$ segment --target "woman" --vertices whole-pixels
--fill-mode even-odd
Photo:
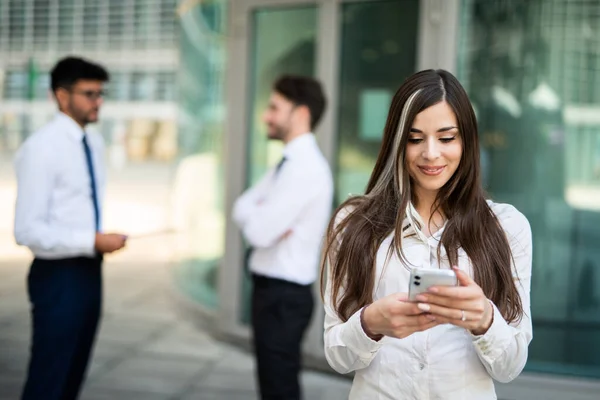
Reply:
[[[328,229],[324,252],[321,280],[325,311],[325,353],[329,364],[340,373],[355,372],[350,399],[496,399],[493,379],[506,383],[517,377],[525,365],[532,334],[529,297],[532,249],[530,227],[525,217],[512,206],[486,201],[480,181],[479,148],[476,118],[466,93],[455,77],[445,70],[426,70],[413,75],[400,87],[391,104],[381,149],[365,195],[351,198],[339,207]],[[433,287],[414,302],[406,301],[411,267],[455,269],[459,287]]]

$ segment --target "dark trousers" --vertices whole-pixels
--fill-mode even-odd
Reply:
[[[310,321],[313,308],[313,298],[310,284],[305,286],[282,280],[253,275],[252,316],[252,323],[258,380],[262,400],[298,400],[302,399],[299,378],[301,366],[301,344],[303,336]]]
[[[101,258],[89,258],[79,257],[59,260],[50,260],[34,259],[28,277],[28,291],[32,309],[32,325],[33,329],[31,351],[28,374],[21,400],[69,400],[77,398],[84,378],[94,342],[101,311],[102,280],[101,275]]]

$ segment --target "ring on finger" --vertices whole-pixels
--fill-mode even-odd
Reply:
[[[465,311],[463,310],[461,310],[461,321],[464,321],[462,322],[466,321],[467,317],[466,319]]]

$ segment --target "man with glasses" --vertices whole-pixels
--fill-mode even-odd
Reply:
[[[56,400],[76,399],[85,376],[100,318],[102,285],[101,270],[103,254],[116,251],[125,247],[126,235],[103,233],[101,225],[102,207],[101,201],[105,183],[102,136],[85,130],[87,124],[98,121],[98,113],[103,101],[103,85],[110,77],[103,67],[79,58],[69,57],[58,61],[51,73],[51,86],[59,111],[51,121],[27,139],[16,155],[17,193],[14,232],[17,243],[29,247],[34,257],[28,276],[28,291],[32,309],[32,343],[28,374],[22,396],[24,400],[37,399]]]

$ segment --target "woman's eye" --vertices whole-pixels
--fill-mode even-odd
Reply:
[[[417,138],[410,138],[408,139],[409,143],[416,144],[420,143],[424,140],[423,139]]]
[[[440,138],[440,141],[443,143],[448,143],[456,139],[454,138],[456,137],[450,137],[446,138]]]

